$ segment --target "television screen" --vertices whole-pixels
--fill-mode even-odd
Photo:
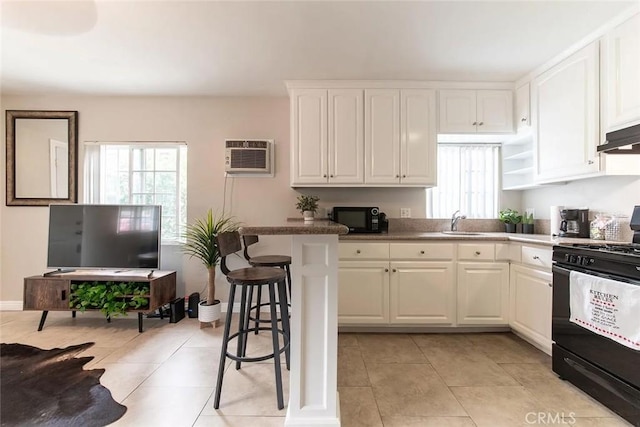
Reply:
[[[140,268],[158,269],[160,257],[160,238],[161,206],[141,205],[75,205],[51,205],[49,219],[48,256],[47,267],[52,268]]]

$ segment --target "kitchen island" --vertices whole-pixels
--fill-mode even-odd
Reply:
[[[337,392],[337,342],[338,324],[337,320],[338,266],[338,236],[347,234],[348,230],[346,226],[328,221],[304,222],[300,220],[291,220],[281,224],[269,225],[241,226],[239,232],[243,235],[290,235],[292,263],[291,268],[292,284],[291,295],[290,379],[289,400],[284,426],[340,426],[339,403]]]

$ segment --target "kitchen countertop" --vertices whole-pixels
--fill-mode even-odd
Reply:
[[[305,222],[300,219],[290,219],[279,224],[259,225],[244,225],[238,228],[241,235],[300,235],[331,234],[346,235],[348,232],[348,227],[328,220],[316,220],[309,222]]]
[[[538,245],[551,246],[562,244],[601,244],[622,243],[620,242],[588,239],[582,238],[569,238],[551,237],[550,235],[534,234],[527,234],[496,232],[478,232],[478,234],[461,234],[455,235],[438,232],[399,231],[398,232],[363,234],[351,234],[341,235],[339,238],[341,242],[354,241],[423,241],[427,240],[448,241],[507,241],[538,244]]]

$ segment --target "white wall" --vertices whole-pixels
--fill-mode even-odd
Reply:
[[[575,181],[562,185],[552,185],[530,190],[524,191],[522,197],[522,209],[533,207],[537,219],[549,219],[550,211],[550,206],[585,207],[590,209],[590,216],[593,216],[593,212],[600,212],[620,214],[630,216],[635,205],[640,205],[640,177],[618,176],[606,176]]]
[[[83,141],[186,141],[188,145],[188,220],[202,216],[208,208],[222,209],[224,188],[223,145],[226,138],[264,138],[275,139],[275,178],[228,178],[226,207],[238,220],[248,224],[277,223],[288,217],[299,217],[295,208],[296,196],[300,193],[315,194],[320,197],[320,207],[328,209],[337,205],[377,205],[392,218],[399,217],[400,208],[410,207],[414,218],[425,218],[425,191],[421,188],[357,188],[333,189],[323,188],[294,190],[289,187],[289,98],[257,98],[247,97],[225,98],[197,97],[6,97],[0,100],[3,109],[30,110],[77,110],[79,114],[78,124],[79,156],[79,203],[83,195],[82,171],[84,150]],[[7,207],[3,201],[0,211],[0,240],[2,249],[0,255],[0,302],[22,301],[22,281],[24,277],[43,273],[46,269],[48,221],[48,207]],[[206,283],[206,271],[197,261],[186,258],[175,248],[163,247],[163,268],[178,271],[178,296],[202,291]],[[264,236],[254,253],[289,253],[289,239],[285,237],[268,237]],[[501,207],[517,207],[521,205],[519,192],[502,192]],[[218,275],[218,299],[226,300],[227,289],[225,279]],[[5,187],[5,175],[1,174],[1,188]]]
[[[82,202],[83,141],[186,141],[188,145],[188,220],[204,215],[208,208],[221,209],[223,204],[224,176],[223,170],[224,140],[228,138],[267,138],[275,140],[275,178],[229,178],[227,184],[227,210],[245,224],[276,223],[286,218],[300,216],[295,207],[297,192],[289,187],[289,98],[135,97],[7,97],[1,99],[3,109],[32,110],[75,110],[79,112],[78,126],[79,144],[79,202]],[[46,269],[48,221],[48,207],[7,207],[3,201],[0,211],[2,250],[0,256],[0,302],[22,301],[22,282],[24,277],[43,273]],[[308,189],[299,191],[320,195],[320,206],[328,208],[337,205],[378,205],[392,217],[398,217],[400,207],[411,207],[413,217],[425,217],[425,189],[404,189]],[[206,283],[206,270],[196,261],[183,256],[174,248],[163,248],[163,268],[178,270],[178,295],[202,291]],[[255,253],[289,253],[289,239],[285,237],[263,237]],[[227,293],[226,280],[219,274],[218,297],[224,301]],[[5,177],[2,173],[2,189],[5,185]]]

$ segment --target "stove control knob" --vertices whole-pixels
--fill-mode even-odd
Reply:
[[[581,256],[577,256],[575,262],[576,264],[581,265],[582,263],[583,257]]]
[[[572,263],[576,263],[577,260],[576,255],[570,255],[569,258],[569,262]]]
[[[592,258],[584,257],[583,258],[581,264],[585,266],[587,266],[593,263],[594,260]]]
[[[569,261],[570,257],[570,256],[569,254],[565,254],[564,256],[564,260],[567,261]]]

